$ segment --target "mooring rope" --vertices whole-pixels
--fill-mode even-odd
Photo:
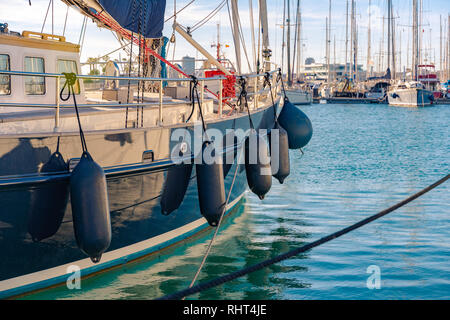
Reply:
[[[82,149],[83,149],[83,153],[87,153],[87,146],[84,134],[81,123],[80,117],[76,100],[76,96],[74,88],[74,86],[77,80],[77,77],[75,73],[63,73],[66,79],[66,80],[59,94],[60,94],[60,99],[63,101],[68,101],[71,96],[73,97],[73,100],[77,118]],[[68,88],[68,92],[67,97],[64,97],[63,94],[66,87]]]
[[[217,236],[220,227],[224,216],[226,212],[226,208],[229,202],[231,195],[235,182],[240,164],[241,157],[244,152],[241,148],[241,151],[238,160],[236,163],[236,167],[231,185],[228,193],[227,198],[222,211],[220,218],[213,236],[211,239],[203,258],[194,277],[189,286],[189,288],[193,287],[202,269],[206,262],[206,260],[210,253],[213,244]]]
[[[333,240],[372,222],[402,207],[442,184],[450,178],[450,173],[443,178],[415,194],[396,204],[376,214],[362,220],[348,227],[317,240],[270,259],[261,262],[217,278],[212,280],[159,298],[156,300],[175,300],[212,288],[259,270],[292,257]]]
[[[277,111],[275,107],[275,102],[273,94],[272,87],[270,80],[270,76],[269,72],[266,72],[266,74],[264,78],[264,85],[263,83],[264,89],[268,84],[272,102],[274,114],[274,122],[276,123],[278,122]],[[277,79],[277,84],[278,82],[278,77]],[[286,100],[286,96],[285,94],[285,98]]]
[[[195,109],[195,99],[197,99],[197,101],[199,109],[200,116],[201,118],[203,131],[205,135],[207,135],[206,131],[207,131],[202,109],[201,100],[199,97],[198,88],[199,83],[198,79],[194,76],[192,74],[191,79],[192,77],[191,84],[191,91],[192,107],[191,112],[187,120],[186,119],[186,123],[188,123],[192,117],[193,114]],[[202,89],[203,91],[203,86]]]
[[[240,76],[239,81],[240,87],[241,85],[241,90],[237,103],[237,105],[241,107],[242,103],[242,100],[244,100],[244,105],[247,110],[250,127],[253,130],[255,130],[254,124],[252,120],[251,115],[249,108],[247,96],[247,92],[246,85],[247,85],[246,80],[243,76]]]

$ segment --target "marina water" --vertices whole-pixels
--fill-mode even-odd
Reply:
[[[449,173],[450,135],[450,107],[445,105],[422,108],[398,108],[385,105],[340,105],[326,104],[301,107],[314,124],[314,136],[302,155],[299,151],[291,151],[291,174],[282,186],[274,180],[272,189],[263,202],[248,192],[239,208],[224,224],[199,279],[202,282],[251,265],[327,235],[388,207],[429,185]],[[447,183],[378,221],[301,255],[188,298],[193,299],[450,299],[450,187]],[[27,299],[153,299],[187,287],[192,279],[201,261],[212,234],[208,232],[159,254],[81,281],[81,290],[70,290],[63,286],[23,297]],[[373,270],[379,270],[379,289],[369,286]]]

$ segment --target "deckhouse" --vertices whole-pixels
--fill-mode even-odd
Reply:
[[[23,72],[58,74],[65,72],[81,73],[79,56],[80,46],[67,42],[63,36],[27,31],[20,33],[4,31],[0,33],[0,70]],[[65,79],[61,77],[57,85],[57,78],[38,76],[14,76],[2,74],[0,80],[0,112],[20,112],[33,110],[29,108],[21,108],[20,105],[54,105],[59,94],[59,88],[63,86]],[[84,90],[82,81],[77,81],[75,89],[79,103],[84,103]],[[9,106],[5,108],[5,104],[17,105],[17,107]]]

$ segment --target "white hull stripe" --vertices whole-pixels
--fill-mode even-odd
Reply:
[[[422,106],[430,106],[433,104],[429,103],[415,103],[417,104],[411,103],[406,103],[397,102],[393,103],[389,103],[389,105],[394,106],[409,106],[413,107]]]
[[[112,251],[103,254],[101,263],[95,264],[88,258],[76,261],[56,267],[21,276],[6,280],[0,281],[0,299],[10,297],[64,283],[71,274],[67,274],[67,268],[74,265],[78,266],[81,272],[81,276],[84,277],[115,266],[123,264],[141,257],[161,250],[195,234],[209,226],[205,218],[200,219],[168,232],[140,242]],[[228,204],[226,210],[229,211],[243,198],[244,192],[234,200]]]

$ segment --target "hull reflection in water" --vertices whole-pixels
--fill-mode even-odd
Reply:
[[[83,283],[82,290],[69,290],[64,286],[59,287],[25,297],[29,299],[154,299],[185,288],[190,283],[202,259],[214,229],[193,238],[188,245],[178,245],[167,250],[166,254],[156,257],[152,256],[101,275]],[[297,245],[299,241],[308,241],[309,235],[301,231],[293,232],[291,219],[276,218],[276,223],[267,224],[252,214],[259,206],[243,198],[231,213],[224,221],[213,248],[210,258],[202,270],[198,283],[210,280],[252,265],[272,257],[278,253],[287,251]],[[234,299],[241,300],[248,299],[263,300],[279,298],[279,288],[285,286],[293,286],[309,288],[311,284],[300,279],[294,280],[282,277],[274,277],[273,273],[292,276],[304,274],[308,269],[300,265],[289,265],[277,264],[272,266],[225,284],[188,297],[187,299]],[[308,259],[309,253],[297,256],[298,260]],[[268,214],[274,219],[278,213]],[[267,288],[264,290],[258,290],[254,288]],[[239,290],[231,289],[239,286]]]

